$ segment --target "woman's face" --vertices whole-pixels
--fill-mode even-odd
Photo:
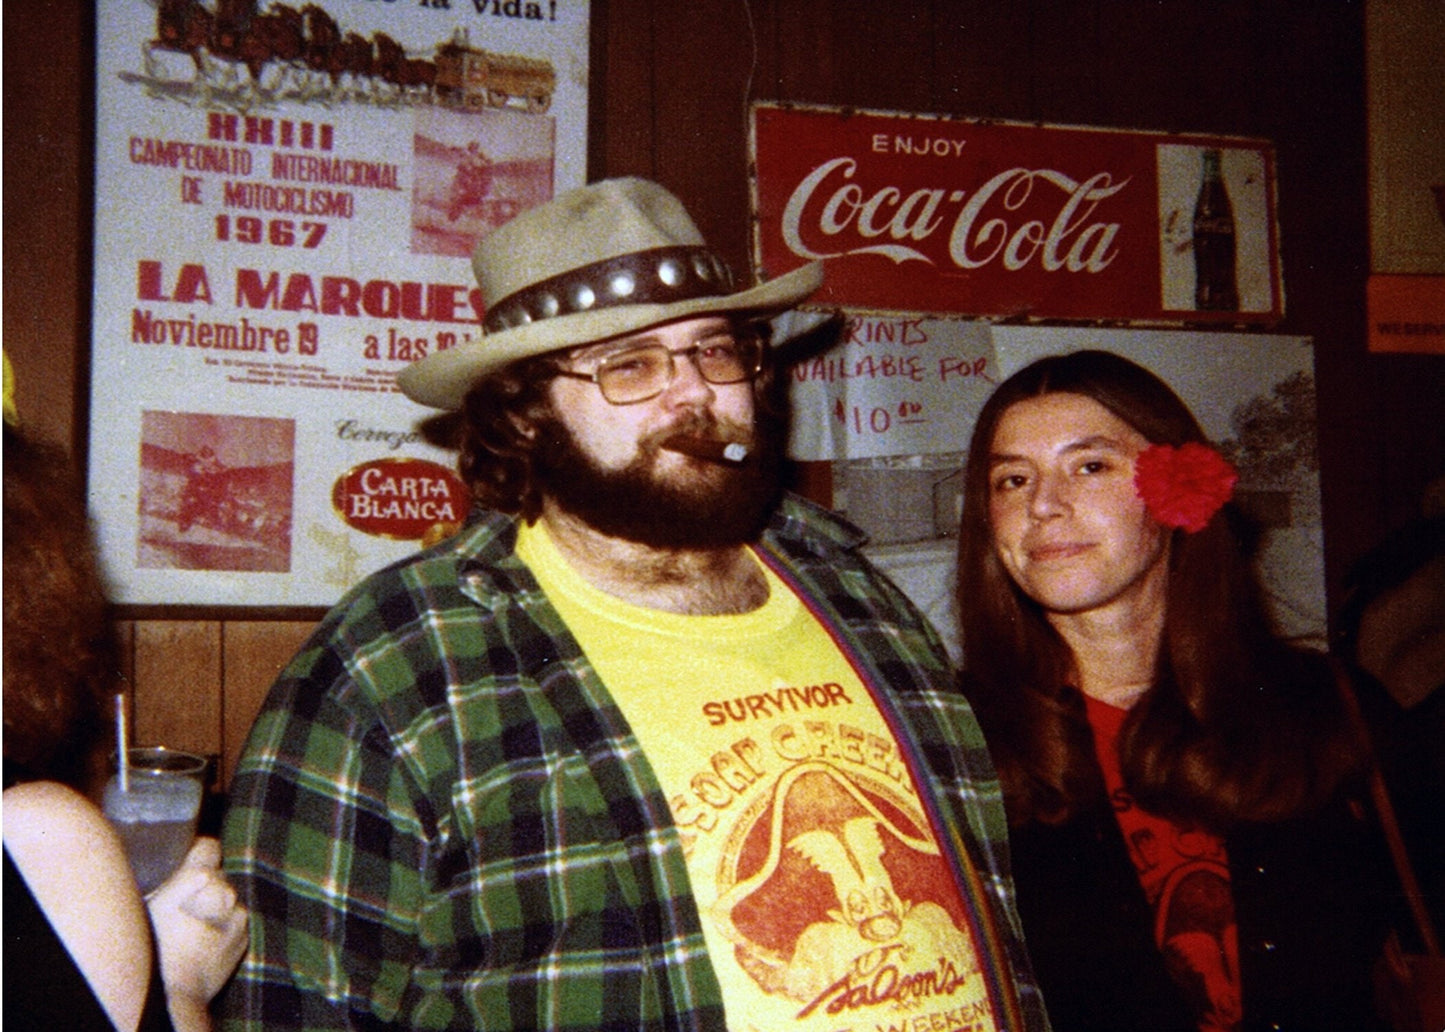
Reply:
[[[1134,459],[1150,444],[1143,436],[1093,399],[1073,393],[1053,393],[1017,402],[1006,410],[996,428],[989,457],[989,509],[994,547],[999,558],[1021,590],[1053,616],[1089,614],[1139,605],[1162,606],[1167,579],[1168,531],[1150,517],[1134,486]]]

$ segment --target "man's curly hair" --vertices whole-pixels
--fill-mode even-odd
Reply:
[[[465,396],[462,407],[459,468],[462,479],[470,486],[474,502],[480,507],[521,516],[531,522],[541,513],[542,493],[534,472],[533,454],[538,444],[533,428],[539,418],[548,412],[547,387],[559,366],[552,356],[544,355],[517,361],[477,382]]]

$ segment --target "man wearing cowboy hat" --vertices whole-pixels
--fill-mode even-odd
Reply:
[[[1005,821],[986,750],[929,623],[857,554],[857,531],[778,487],[784,433],[762,321],[801,302],[822,283],[818,264],[740,292],[672,194],[641,179],[587,185],[518,216],[479,243],[472,262],[487,305],[483,337],[405,368],[399,384],[414,401],[462,413],[460,468],[479,504],[460,534],[368,578],[336,606],[273,688],[240,761],[225,828],[227,870],[253,916],[251,949],[222,1006],[228,1029],[829,1029],[913,1025],[998,1031],[1047,1027],[1021,942],[1000,846]]]

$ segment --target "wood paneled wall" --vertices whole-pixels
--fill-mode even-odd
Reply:
[[[117,628],[121,646],[123,675],[128,685],[131,723],[136,742],[163,744],[217,758],[218,787],[226,786],[252,721],[270,685],[313,628],[314,621],[121,619]]]
[[[1279,330],[1315,338],[1328,588],[1336,602],[1349,563],[1415,512],[1424,484],[1445,472],[1445,359],[1365,353],[1364,284],[1368,268],[1362,2],[1351,0],[886,0],[592,0],[594,31],[589,177],[639,173],[659,180],[683,197],[707,237],[740,269],[748,265],[747,103],[764,99],[1058,123],[1264,136],[1277,143],[1288,319]],[[88,283],[93,44],[87,4],[36,0],[5,11],[5,345],[25,387],[25,409],[42,435],[83,449],[88,376]],[[123,627],[138,735],[222,755],[227,773],[262,693],[311,626],[311,619],[274,621],[252,612],[196,619],[159,612],[132,614]]]

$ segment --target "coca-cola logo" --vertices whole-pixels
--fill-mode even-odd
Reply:
[[[371,461],[352,468],[335,481],[332,491],[332,504],[339,517],[350,526],[367,534],[390,539],[431,541],[459,529],[466,516],[470,502],[470,493],[465,483],[448,469],[436,463],[415,458],[389,457]]]
[[[1122,223],[1105,218],[1100,206],[1126,189],[1130,179],[1115,182],[1110,172],[1099,172],[1082,181],[1055,169],[1017,166],[999,172],[973,190],[950,186],[924,186],[907,191],[895,185],[857,182],[858,162],[851,157],[837,157],[815,166],[794,188],[784,208],[781,229],[786,247],[801,258],[822,259],[874,253],[900,263],[919,260],[931,265],[948,263],[967,271],[995,264],[1014,273],[1034,265],[1047,272],[1098,273],[1109,267],[1118,253],[1114,242]]]

